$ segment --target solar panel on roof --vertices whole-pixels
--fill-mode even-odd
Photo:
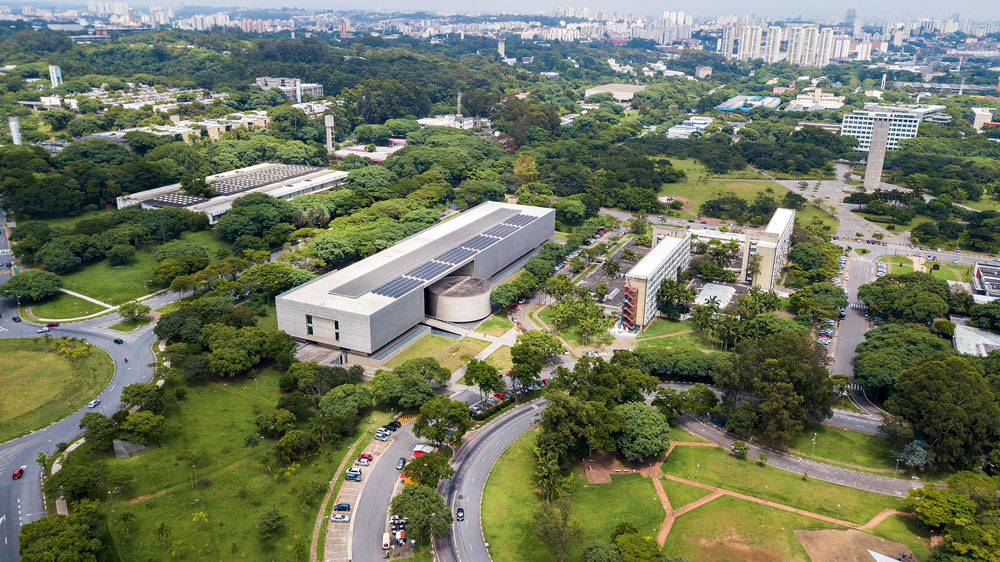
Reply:
[[[463,248],[454,248],[434,258],[437,261],[452,264],[457,264],[466,259],[476,254],[476,251]]]
[[[453,267],[453,265],[432,261],[423,264],[409,271],[405,275],[419,279],[428,280],[445,271]]]
[[[506,225],[507,224],[518,226],[524,226],[532,222],[538,218],[531,215],[519,214],[503,221]]]
[[[473,238],[462,244],[462,247],[477,250],[482,250],[498,242],[498,239],[480,235]]]
[[[417,287],[423,284],[423,281],[415,279],[400,277],[382,287],[373,290],[373,293],[393,298],[399,298]]]
[[[491,228],[482,233],[483,235],[492,236],[500,238],[504,238],[517,231],[520,227],[505,224],[501,224]]]

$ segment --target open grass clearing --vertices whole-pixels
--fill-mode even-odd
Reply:
[[[971,282],[971,274],[972,266],[968,265],[944,263],[940,262],[925,262],[925,266],[930,272],[933,277],[943,280],[948,281]],[[933,265],[938,265],[939,269],[933,269]]]
[[[700,336],[693,333],[685,333],[683,334],[673,335],[662,337],[642,339],[638,341],[637,347],[665,347],[669,348],[681,346],[694,347],[705,350],[715,350],[710,343]]]
[[[639,340],[662,336],[676,333],[691,329],[690,323],[683,321],[677,321],[660,318],[656,318],[647,328],[647,329],[639,334],[637,338]]]
[[[223,249],[231,249],[231,244],[221,239],[214,229],[195,232],[188,231],[181,234],[181,239],[190,242],[200,245],[208,251],[210,258],[214,258],[218,250]]]
[[[682,441],[689,442],[708,442],[707,440],[697,435],[690,432],[684,428],[679,426],[677,427],[670,427],[669,436],[672,442]]]
[[[463,337],[436,357],[441,364],[452,373],[467,363],[479,353],[488,347],[490,343],[484,340],[468,337]]]
[[[112,536],[122,560],[165,559],[165,554],[183,559],[241,560],[262,561],[306,558],[321,493],[304,508],[291,492],[303,482],[316,482],[325,488],[354,438],[323,446],[322,452],[287,470],[269,472],[256,464],[265,447],[272,448],[273,440],[252,448],[244,446],[245,436],[259,434],[253,420],[258,413],[272,411],[278,395],[278,373],[269,368],[257,372],[257,382],[247,378],[205,384],[191,388],[184,401],[169,405],[165,413],[175,429],[160,440],[162,447],[154,446],[130,459],[114,459],[110,454],[91,452],[86,444],[69,456],[67,464],[82,463],[99,467],[103,475],[129,482],[115,498],[117,513],[126,510],[135,516],[126,535],[122,524],[111,517]],[[276,539],[259,542],[255,526],[262,515],[273,508],[285,518],[285,526]],[[153,536],[153,529],[163,521],[171,530],[165,550]],[[362,422],[357,431],[367,431],[369,424]],[[102,501],[102,510],[110,507]]]
[[[90,346],[88,355],[73,359],[50,350],[48,338],[0,340],[0,437],[4,442],[59,420],[77,410],[100,393],[111,381],[114,371],[113,361],[102,349]]]
[[[492,315],[477,326],[476,331],[487,335],[499,337],[514,327],[508,316],[501,311]]]
[[[394,368],[411,359],[427,357],[435,357],[451,345],[455,343],[455,339],[428,333],[420,338],[398,354],[385,364],[385,367]]]
[[[796,218],[799,225],[803,227],[811,225],[815,220],[827,227],[830,235],[836,234],[839,226],[839,218],[831,214],[814,203],[807,203],[800,209],[796,211]]]
[[[39,318],[54,319],[67,319],[97,313],[108,309],[97,304],[63,292],[59,292],[38,303],[31,305],[31,314]]]
[[[906,545],[919,560],[926,560],[930,557],[929,530],[915,519],[898,515],[891,515],[870,531],[874,535]]]
[[[113,210],[97,210],[93,211],[88,211],[75,216],[40,219],[27,219],[19,222],[26,222],[33,221],[42,222],[53,228],[58,228],[63,229],[68,232],[74,228],[76,224],[84,220],[97,218],[108,215],[114,212]]]
[[[705,489],[674,481],[665,478],[660,480],[661,485],[666,493],[671,506],[675,511],[682,507],[710,494],[712,492]]]
[[[512,369],[513,366],[511,354],[511,347],[506,345],[502,345],[485,360],[502,373],[504,373]]]
[[[545,307],[535,313],[551,330],[560,336],[570,345],[576,347],[581,347],[584,345],[581,340],[579,333],[575,328],[569,328],[565,330],[557,330],[552,323],[551,314],[551,310],[549,307]]]
[[[834,527],[829,524],[804,516],[726,496],[722,496],[679,517],[675,521],[663,550],[673,555],[683,556],[692,562],[711,562],[723,560],[737,560],[749,562],[797,561],[806,562],[811,561],[793,532],[797,529],[820,529]]]
[[[716,181],[694,180],[675,183],[663,184],[660,190],[660,195],[683,197],[692,203],[691,208],[696,212],[702,203],[725,195],[732,194],[749,201],[770,187],[773,191],[773,196],[779,199],[789,190],[777,182],[763,181],[742,181],[738,180],[726,181]]]
[[[674,168],[683,171],[689,180],[711,178],[734,179],[759,179],[763,180],[767,178],[758,172],[748,167],[741,170],[731,170],[720,174],[709,171],[701,162],[696,159],[668,158],[669,161]]]
[[[155,263],[152,252],[140,251],[135,253],[135,259],[127,265],[118,267],[111,266],[106,259],[80,267],[62,275],[63,287],[114,306],[130,301],[155,291],[160,287],[153,282],[151,270]]]
[[[134,320],[125,320],[109,327],[110,329],[122,332],[129,332],[152,322],[150,318],[146,317],[142,317]]]
[[[815,456],[826,459],[874,469],[892,469],[896,466],[889,449],[887,440],[883,437],[821,424],[810,424],[790,443],[790,448],[808,455],[813,455],[812,439],[815,434]]]
[[[761,467],[754,459],[737,459],[721,448],[697,447],[676,447],[663,464],[662,469],[664,473],[757,497],[763,497],[766,484],[769,500],[835,518],[837,514],[837,504],[841,505],[839,518],[861,524],[866,522],[884,508],[902,508],[902,499],[868,492],[812,479],[805,480],[799,475],[766,465]]]
[[[266,331],[272,332],[278,330],[277,323],[276,306],[273,302],[265,307],[265,316],[259,316],[257,323],[258,327]]]
[[[484,493],[482,507],[483,532],[493,560],[499,562],[530,560],[540,562],[552,560],[547,548],[534,534],[533,514],[539,505],[540,500],[533,482],[534,460],[532,449],[537,433],[532,430],[518,439],[503,453],[490,474]],[[589,484],[577,468],[574,472],[572,519],[582,527],[582,534],[572,541],[567,561],[580,561],[583,547],[595,540],[609,541],[610,534],[618,523],[628,521],[636,525],[643,534],[655,537],[663,520],[663,512],[651,480],[636,474],[613,476],[610,484]]]

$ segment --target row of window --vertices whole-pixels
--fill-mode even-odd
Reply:
[[[306,314],[305,317],[307,326],[306,327],[307,335],[313,335],[313,319],[312,315]],[[339,321],[334,319],[335,337],[335,341],[340,341],[339,328]]]

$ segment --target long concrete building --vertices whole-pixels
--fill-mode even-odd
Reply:
[[[310,342],[369,356],[401,340],[420,323],[429,320],[462,322],[480,319],[490,314],[490,279],[552,237],[554,233],[555,213],[553,209],[496,202],[486,202],[457,216],[419,232],[372,256],[283,293],[276,298],[278,327],[298,340]]]
[[[622,327],[628,330],[643,329],[655,318],[659,307],[657,293],[664,280],[668,279],[676,281],[681,271],[686,270],[690,262],[691,234],[683,231],[678,233],[679,237],[654,235],[654,247],[626,273],[625,280],[622,316]]]
[[[791,237],[794,226],[795,210],[779,208],[775,212],[763,231],[749,231],[746,236],[742,264],[742,272],[743,278],[747,283],[766,291],[773,290],[776,286],[791,246]],[[759,256],[758,268],[759,272],[755,273],[751,263],[754,256]]]

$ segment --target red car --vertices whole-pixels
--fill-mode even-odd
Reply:
[[[59,322],[50,322],[45,325],[48,327],[57,327],[60,325]]]
[[[362,460],[363,459],[368,461],[372,461],[374,457],[370,454],[366,453],[363,453],[358,455],[358,460]]]
[[[505,399],[505,397],[504,393],[500,392],[495,392],[494,395],[494,397],[498,399],[503,400]]]
[[[13,470],[13,479],[16,480],[21,479],[24,473],[24,468],[23,466]]]

